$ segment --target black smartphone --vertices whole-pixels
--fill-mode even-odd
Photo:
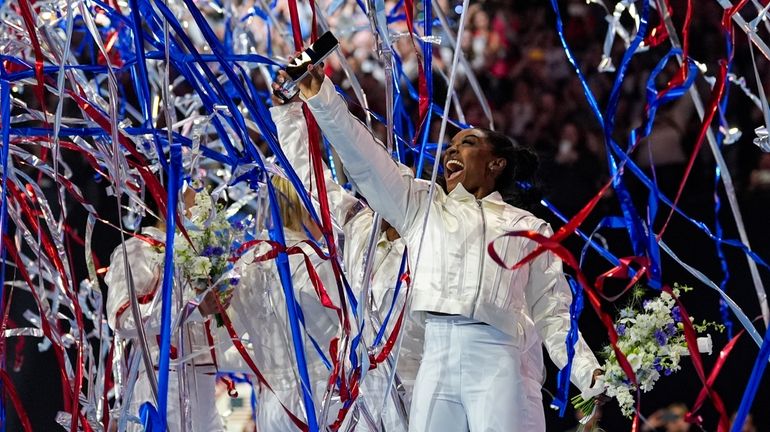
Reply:
[[[299,90],[295,83],[304,79],[308,72],[307,67],[311,64],[316,65],[320,63],[330,55],[338,47],[339,43],[335,36],[331,32],[327,31],[316,40],[311,46],[306,49],[290,63],[286,65],[284,69],[291,79],[283,82],[279,89],[274,92],[277,96],[287,101],[296,95]]]

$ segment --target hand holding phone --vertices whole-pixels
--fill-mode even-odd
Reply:
[[[290,62],[279,74],[283,80],[278,83],[278,88],[274,90],[274,94],[283,100],[287,102],[297,95],[300,90],[300,84],[310,72],[336,49],[339,44],[337,40],[331,32],[326,32],[311,45],[293,59]]]

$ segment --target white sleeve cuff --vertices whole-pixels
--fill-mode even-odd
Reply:
[[[278,122],[287,118],[296,116],[297,115],[302,116],[302,104],[298,102],[293,102],[285,104],[273,106],[269,109],[272,118],[274,122]]]
[[[310,98],[305,98],[300,92],[300,98],[306,102],[311,109],[316,110],[321,110],[328,106],[333,100],[337,93],[334,84],[328,76],[323,79],[324,80],[318,93]]]
[[[586,389],[581,392],[581,396],[584,400],[588,400],[593,398],[605,392],[605,380],[604,375],[599,375],[596,379],[593,386]]]

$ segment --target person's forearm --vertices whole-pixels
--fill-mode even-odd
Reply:
[[[304,188],[308,191],[313,190],[317,199],[317,190],[311,183],[311,167],[308,155],[308,130],[301,103],[290,103],[285,105],[277,106],[270,109],[271,115],[276,125],[279,142],[287,158],[303,183]],[[334,181],[326,164],[322,161],[322,166],[328,201],[333,218],[341,225],[345,223],[349,212],[358,202],[354,196]]]
[[[336,150],[349,176],[364,196],[371,207],[382,214],[384,218],[400,231],[406,223],[407,204],[409,200],[410,182],[404,178],[397,164],[393,162],[385,148],[372,134],[370,130],[349,112],[346,103],[336,92],[331,82],[327,79],[323,84],[319,93],[306,101],[322,130]]]

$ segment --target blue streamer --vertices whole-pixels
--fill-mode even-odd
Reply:
[[[647,28],[649,11],[649,2],[643,2],[643,6],[640,24],[636,36],[626,51],[618,68],[608,104],[604,124],[605,143],[613,142],[614,119],[620,96],[621,86],[631,59],[642,42],[645,36]],[[645,231],[630,195],[623,182],[622,175],[616,175],[617,171],[616,161],[612,156],[612,152],[608,146],[607,151],[608,163],[614,180],[613,187],[620,203],[622,212],[626,220],[631,242],[635,255],[640,256],[645,255],[646,250],[643,238]],[[651,224],[648,231],[652,234]]]
[[[571,276],[565,275],[569,284],[573,296],[573,300],[570,306],[570,328],[568,332],[566,340],[567,362],[565,366],[559,371],[557,376],[558,388],[557,393],[551,404],[559,409],[559,415],[563,417],[567,407],[569,398],[569,386],[571,373],[575,351],[575,345],[579,338],[579,332],[578,321],[584,305],[582,288]]]
[[[766,331],[762,345],[753,367],[751,375],[746,387],[737,413],[731,428],[731,432],[741,432],[742,428],[758,390],[764,372],[770,359],[770,331]]]
[[[7,193],[8,171],[8,161],[10,153],[10,83],[3,77],[0,81],[0,110],[2,129],[2,148],[0,155],[2,162],[2,180],[0,193],[2,197],[2,203],[0,207],[0,233],[5,234],[6,232],[8,208]],[[6,249],[3,242],[0,240],[0,260],[2,260],[2,269],[0,269],[0,310],[4,312],[5,308],[4,298],[5,294]],[[4,432],[6,429],[6,421],[5,392],[0,382],[0,431]],[[5,368],[5,355],[0,360],[0,367]],[[5,75],[4,67],[1,72]]]
[[[372,345],[376,346],[380,344],[384,336],[390,319],[395,308],[402,284],[402,276],[404,273],[408,256],[406,247],[403,253],[399,270],[398,277],[393,296],[388,312],[380,327],[380,328]]]
[[[305,319],[304,314],[298,301],[295,301],[295,309],[296,309],[298,318],[301,324],[305,334],[311,342],[319,357],[324,364],[327,369],[331,371],[332,365],[330,361],[329,361],[321,347],[314,337],[307,332],[306,323]]]
[[[165,254],[165,259],[161,292],[161,316],[160,347],[158,371],[158,394],[157,407],[160,425],[167,425],[167,408],[170,361],[171,331],[171,315],[174,268],[174,246],[176,227],[176,218],[178,197],[181,185],[180,178],[182,167],[182,159],[181,146],[176,143],[170,143],[170,165],[168,173]]]
[[[164,432],[167,430],[161,420],[160,415],[155,407],[149,402],[144,402],[139,409],[139,416],[145,432]]]

